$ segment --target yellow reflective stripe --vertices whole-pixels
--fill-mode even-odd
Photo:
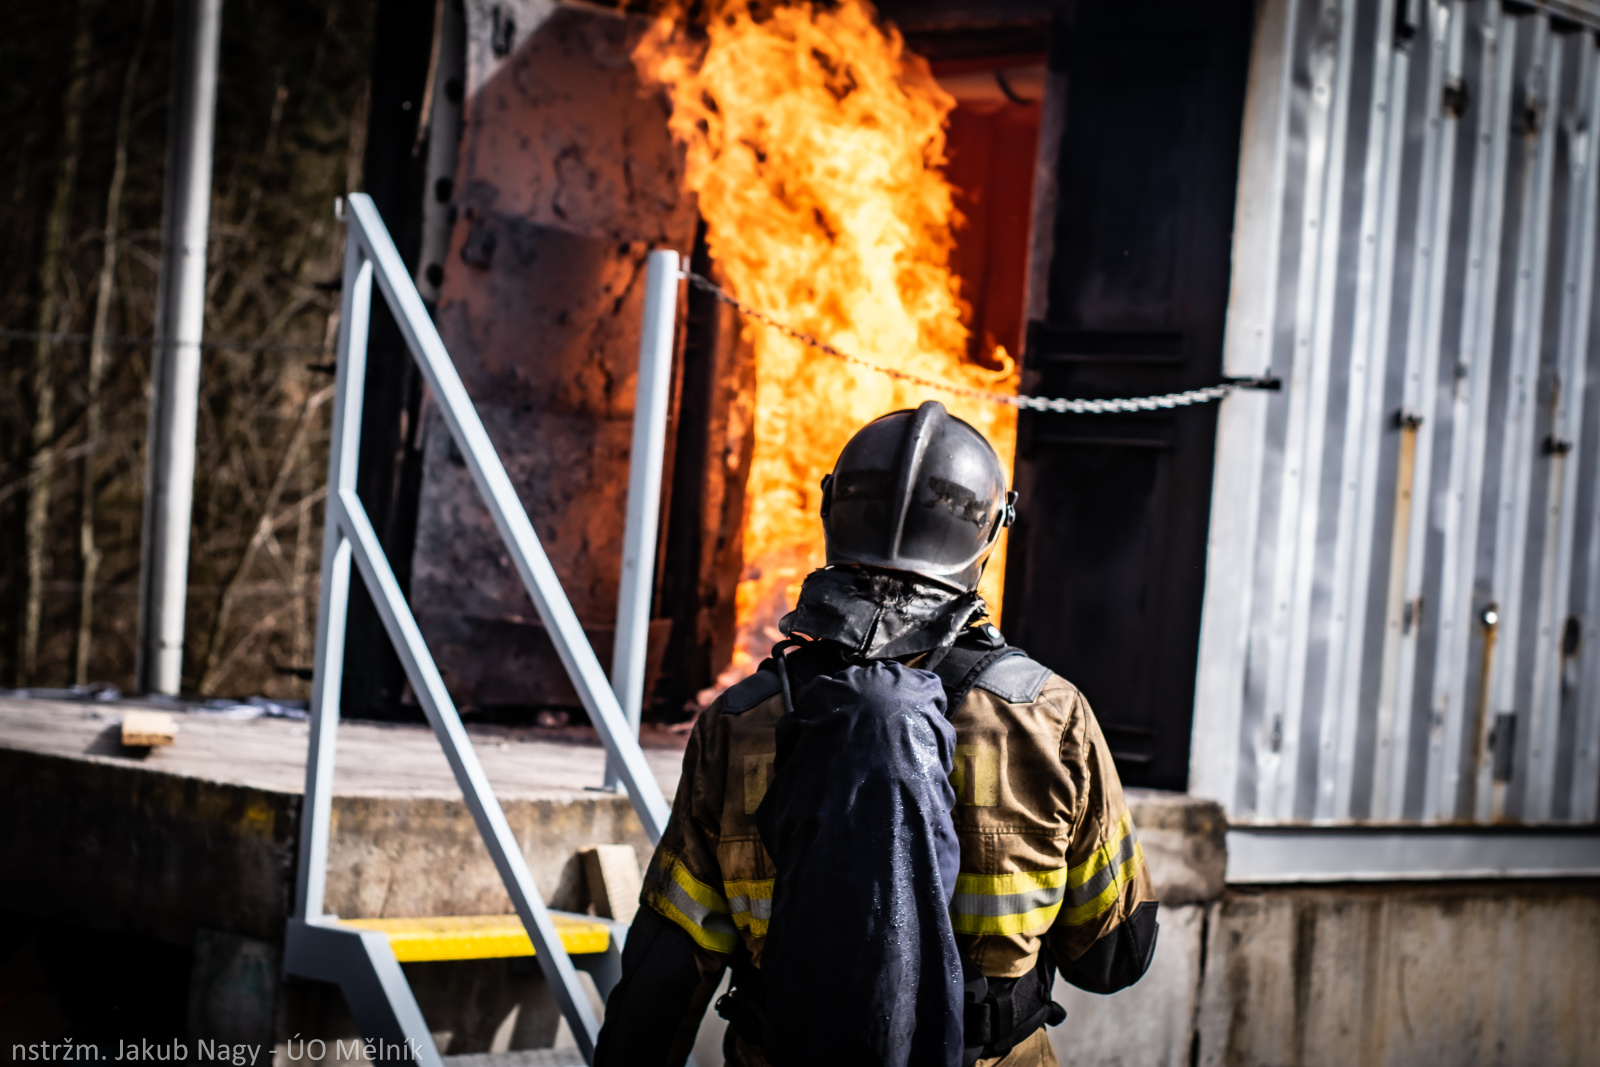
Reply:
[[[697,880],[680,860],[675,860],[670,872],[672,880],[696,903],[711,912],[726,914],[729,910],[726,900],[714,888]]]
[[[737,880],[724,882],[724,890],[735,926],[747,930],[754,936],[766,936],[771,916],[771,903],[775,879]]]
[[[989,935],[1000,935],[1009,936],[1037,932],[1048,928],[1054,921],[1060,909],[1061,903],[1057,902],[1028,912],[999,916],[976,915],[952,912],[951,916],[953,933],[978,936]]]
[[[680,926],[696,943],[710,951],[722,954],[731,953],[737,946],[737,937],[733,934],[724,935],[701,926],[695,923],[667,899],[658,897],[653,903],[657,911],[666,918]]]
[[[952,926],[956,933],[971,935],[1017,935],[1037,932],[1049,927],[1060,916],[1069,926],[1092,922],[1112,906],[1144,865],[1144,857],[1129,813],[1124,812],[1109,838],[1077,867],[987,875],[959,874],[951,907]]]
[[[775,879],[755,879],[753,880],[733,880],[724,882],[725,895],[729,898],[740,896],[770,900],[775,883]]]
[[[1073,869],[1068,880],[1069,888],[1077,888],[1082,886],[1112,862],[1113,857],[1125,838],[1132,832],[1131,813],[1125,811],[1114,831],[1100,847],[1088,857],[1084,863]]]
[[[1002,896],[1060,887],[1067,882],[1068,869],[1065,867],[1051,870],[1011,872],[995,875],[983,875],[964,873],[958,875],[956,893],[992,896]]]
[[[716,890],[695,878],[681,861],[671,854],[663,854],[653,884],[649,902],[656,910],[685,930],[697,944],[710,951],[724,954],[732,952],[738,945],[738,936],[730,919],[728,904]]]
[[[1135,879],[1144,862],[1142,847],[1135,837],[1126,859],[1115,869],[1114,876],[1109,880],[1102,891],[1082,904],[1069,908],[1063,918],[1068,925],[1080,925],[1096,919],[1114,904],[1127,884]]]
[[[1014,935],[1047,928],[1054,920],[1061,907],[1068,870],[1064,867],[1040,871],[1009,872],[997,875],[959,874],[951,906],[952,929],[957,933],[972,935]]]

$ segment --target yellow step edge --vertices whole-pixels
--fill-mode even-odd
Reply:
[[[398,962],[412,962],[500,958],[535,955],[535,949],[518,916],[512,915],[358,919],[340,919],[340,926],[386,933]],[[553,914],[552,921],[566,951],[573,955],[605,952],[610,944],[611,931],[605,923]]]

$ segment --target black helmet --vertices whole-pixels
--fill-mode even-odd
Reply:
[[[1001,529],[1013,521],[1016,494],[1006,492],[1006,472],[992,446],[973,426],[949,414],[938,401],[925,401],[915,411],[902,410],[878,418],[857,432],[843,448],[832,473],[824,478],[821,510],[829,565],[860,565],[912,573],[964,592],[974,589]]]

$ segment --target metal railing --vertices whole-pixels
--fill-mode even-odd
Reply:
[[[339,983],[366,1038],[396,1043],[406,1057],[433,1067],[442,1063],[385,935],[341,927],[324,909],[339,699],[352,567],[359,572],[453,773],[581,1052],[591,1062],[599,1025],[517,844],[355,488],[373,283],[387,301],[577,693],[607,750],[610,772],[625,788],[652,843],[660,839],[670,810],[633,734],[641,698],[667,389],[679,272],[676,252],[650,254],[623,579],[616,636],[615,676],[628,712],[607,680],[437,331],[372,201],[354,193],[348,200],[348,224],[309,744],[296,899],[284,949],[286,973]]]
[[[670,402],[677,285],[681,277],[678,253],[661,249],[649,254],[630,456],[630,475],[613,654],[611,683],[634,737],[639,731],[643,701],[660,511],[659,506],[667,416]],[[605,786],[616,789],[621,778],[615,762],[608,759]]]

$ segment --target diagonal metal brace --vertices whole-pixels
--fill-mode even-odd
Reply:
[[[328,921],[307,922],[292,918],[286,931],[284,961],[285,973],[338,985],[363,1037],[372,1043],[376,1062],[412,1062],[422,1067],[443,1067],[443,1062],[385,933],[341,928]]]

